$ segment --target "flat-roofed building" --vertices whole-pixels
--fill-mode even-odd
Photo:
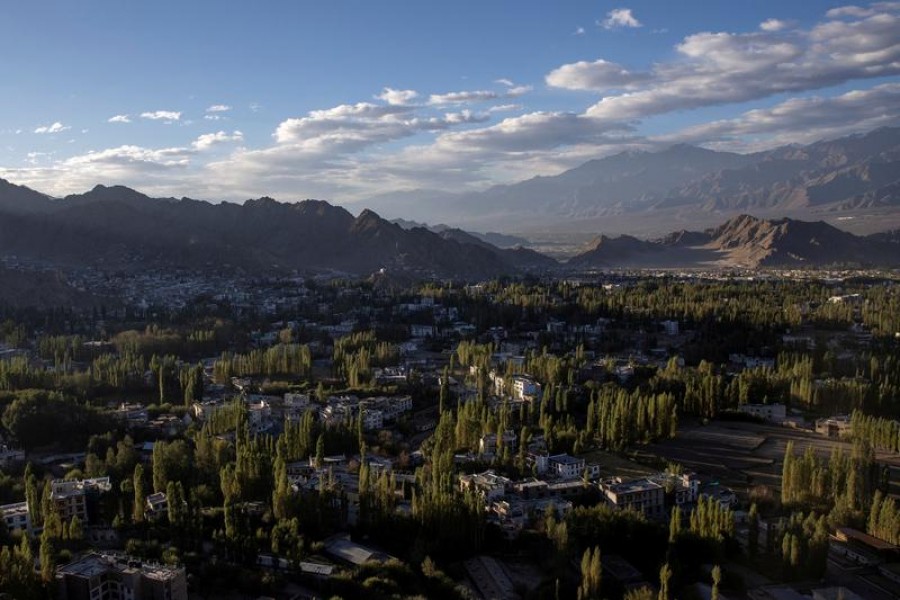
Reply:
[[[56,577],[58,597],[64,600],[103,600],[107,599],[136,600],[188,600],[185,568],[174,567],[146,561],[126,555],[99,553],[91,553],[74,562],[57,568]]]
[[[582,458],[578,458],[565,454],[548,456],[547,465],[549,471],[556,476],[563,479],[568,479],[579,478],[584,474],[585,466],[585,460]]]
[[[20,502],[0,506],[0,517],[2,517],[8,531],[12,531],[18,529],[24,532],[31,532],[31,522],[27,502]]]
[[[624,482],[620,477],[600,483],[600,488],[610,503],[618,509],[630,509],[638,511],[652,518],[665,516],[664,487],[647,479],[638,479]]]
[[[51,490],[50,499],[55,505],[62,520],[69,521],[76,515],[82,523],[89,523],[89,505],[91,501],[101,494],[111,490],[110,477],[98,478],[68,481],[64,480],[55,480],[51,482]]]

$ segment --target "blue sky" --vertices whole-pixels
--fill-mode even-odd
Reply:
[[[464,190],[556,172],[628,148],[652,149],[683,141],[739,152],[836,136],[900,122],[900,2],[851,5],[839,2],[604,1],[310,2],[144,2],[69,0],[10,3],[0,13],[3,109],[0,113],[0,177],[56,195],[85,191],[97,183],[129,185],[149,194],[235,201],[267,194],[287,201],[315,197],[346,204],[391,191],[418,188]]]

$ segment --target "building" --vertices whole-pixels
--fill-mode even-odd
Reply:
[[[181,567],[172,567],[156,563],[143,561],[137,558],[124,555],[93,553],[87,555],[76,561],[60,567],[56,570],[56,579],[59,598],[63,600],[188,600],[185,569]]]
[[[495,455],[498,449],[498,442],[496,433],[489,433],[482,436],[479,441],[479,453],[486,455]],[[503,434],[501,439],[502,447],[506,449],[510,452],[515,452],[518,447],[518,438],[512,430],[506,430]]]
[[[9,446],[0,444],[0,467],[5,468],[17,463],[25,462],[25,454],[24,450],[10,448]]]
[[[739,406],[739,411],[748,414],[776,423],[781,423],[787,418],[786,406],[783,404],[744,404]]]
[[[548,457],[547,462],[548,471],[557,477],[564,479],[580,478],[584,474],[585,468],[585,459],[573,457],[567,454],[561,454]]]
[[[512,388],[511,392],[514,399],[520,400],[533,399],[539,399],[541,396],[541,388],[540,384],[530,377],[518,375],[512,378]]]
[[[815,424],[815,431],[820,434],[829,437],[842,437],[849,436],[852,432],[851,418],[847,415],[838,415],[827,418],[818,419]]]
[[[600,488],[609,503],[620,510],[632,509],[643,513],[650,518],[659,518],[666,515],[663,486],[647,479],[640,479],[629,481],[625,481],[617,477],[600,483]]]
[[[116,411],[116,416],[125,423],[127,427],[138,427],[146,424],[149,420],[149,414],[147,408],[141,404],[137,403],[121,403]]]
[[[8,531],[12,531],[18,529],[24,532],[31,532],[31,524],[27,501],[0,506],[0,513]]]
[[[496,474],[493,470],[489,470],[482,473],[459,476],[460,491],[473,491],[479,494],[485,502],[491,502],[504,496],[512,489],[512,482],[509,478]]]
[[[693,473],[685,473],[677,475],[666,472],[647,478],[651,481],[660,485],[665,489],[672,490],[674,497],[674,501],[676,506],[682,507],[696,503],[699,498],[700,492],[700,479]]]
[[[155,520],[168,515],[168,502],[166,493],[162,492],[157,492],[146,497],[145,506],[145,515],[148,519]]]
[[[67,481],[63,480],[55,480],[51,482],[51,488],[50,499],[55,505],[62,521],[69,521],[76,515],[82,523],[89,523],[89,506],[101,494],[111,490],[110,477],[99,478]]]
[[[661,325],[666,334],[670,336],[677,336],[680,331],[679,322],[676,320],[666,320],[661,322]]]

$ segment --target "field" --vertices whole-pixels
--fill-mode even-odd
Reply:
[[[766,485],[780,491],[781,466],[787,443],[793,440],[797,453],[811,446],[818,455],[826,457],[836,448],[842,448],[847,454],[852,450],[849,442],[830,439],[808,431],[777,426],[744,422],[717,422],[707,425],[684,425],[675,439],[643,446],[638,454],[638,459],[651,460],[655,457],[680,464],[687,470],[695,471],[705,478],[715,479],[738,492],[745,492],[755,485]],[[900,455],[878,452],[877,459],[891,468],[892,493],[900,493]]]

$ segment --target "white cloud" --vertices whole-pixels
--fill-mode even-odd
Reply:
[[[227,105],[221,104],[216,104],[208,107],[206,110],[207,113],[217,113],[230,111],[232,107]]]
[[[54,134],[69,130],[72,127],[68,126],[64,126],[61,122],[57,121],[50,125],[42,126],[37,127],[34,131],[34,133],[39,134]]]
[[[690,127],[667,136],[659,136],[658,140],[698,143],[722,143],[717,146],[743,151],[791,143],[808,143],[825,138],[836,137],[879,127],[900,125],[900,83],[885,83],[866,90],[855,90],[833,97],[792,98],[767,109],[756,109],[745,112],[737,118],[721,120]]]
[[[511,81],[507,79],[501,79],[496,81],[504,85],[508,88],[502,92],[498,92],[490,90],[474,90],[451,92],[440,94],[431,94],[428,100],[428,104],[432,106],[442,106],[454,104],[475,103],[507,98],[515,98],[523,95],[532,90],[532,86],[522,85],[516,85]]]
[[[218,114],[207,114],[203,116],[205,120],[214,121],[224,120],[227,118],[223,116]]]
[[[854,18],[862,18],[869,17],[884,11],[894,11],[900,9],[900,2],[877,2],[865,7],[849,5],[828,10],[826,16],[831,19]]]
[[[513,81],[507,78],[500,78],[495,80],[495,83],[506,86],[507,87],[514,87],[515,85]]]
[[[386,86],[381,93],[375,97],[388,103],[388,104],[401,106],[410,104],[414,99],[418,97],[418,93],[413,90],[396,90]]]
[[[601,92],[616,89],[626,89],[643,80],[648,79],[648,74],[632,73],[620,65],[601,59],[592,62],[584,61],[563,65],[549,73],[545,78],[547,85],[554,87],[573,90],[588,90]]]
[[[580,26],[574,30],[574,31],[572,35],[579,36],[584,35],[585,33],[585,28]]]
[[[167,122],[180,121],[182,113],[179,111],[171,111],[160,110],[156,111],[142,112],[139,117],[150,120],[161,120]]]
[[[604,29],[631,28],[638,28],[643,26],[634,16],[631,9],[625,8],[618,8],[612,10],[607,14],[607,18],[603,20],[600,24]]]
[[[224,131],[200,135],[192,144],[193,148],[199,151],[207,150],[216,145],[231,142],[242,142],[244,139],[243,132],[235,130],[230,134]]]
[[[586,112],[591,117],[607,120],[626,120],[707,106],[750,101],[788,92],[808,91],[841,84],[852,80],[891,76],[900,73],[900,3],[859,19],[827,20],[806,30],[758,31],[746,33],[705,32],[688,36],[675,48],[679,55],[677,59],[655,64],[650,72],[632,73],[633,81],[606,65],[591,67],[589,62],[560,66],[547,77],[565,87],[587,88],[591,82],[588,73],[597,77],[599,84],[620,83],[625,92],[604,97]],[[597,85],[595,89],[605,91],[610,88]]]
[[[120,114],[109,118],[108,121],[110,123],[130,123],[131,121],[130,117],[125,114]]]
[[[770,18],[760,23],[760,29],[764,31],[770,32],[774,32],[781,31],[788,28],[791,24],[790,22],[773,18]]]
[[[428,103],[432,105],[440,105],[475,102],[481,102],[500,98],[501,94],[497,92],[486,90],[475,90],[469,91],[450,92],[442,94],[434,94],[430,95]]]

